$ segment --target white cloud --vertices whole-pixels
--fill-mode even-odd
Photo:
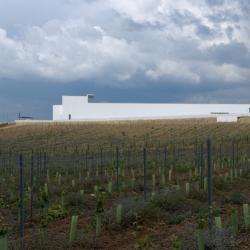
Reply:
[[[246,11],[248,4],[243,1],[226,0],[222,1],[196,0],[191,1],[185,0],[146,0],[68,1],[64,0],[61,9],[58,0],[54,4],[54,9],[58,8],[57,14],[53,19],[51,14],[39,19],[34,25],[28,23],[25,29],[21,29],[19,35],[8,35],[5,29],[0,29],[0,78],[12,78],[39,77],[51,80],[67,82],[84,79],[113,84],[124,84],[128,79],[132,81],[137,72],[146,76],[150,81],[181,82],[188,84],[202,84],[203,80],[217,82],[229,82],[246,83],[249,78],[249,69],[250,65],[242,64],[230,57],[230,63],[217,59],[216,51],[212,54],[209,49],[218,45],[224,45],[240,43],[250,50],[250,41],[249,18]],[[40,6],[45,14],[46,6]],[[27,0],[26,10],[31,0]],[[11,0],[13,7],[16,0]],[[0,4],[6,7],[6,2]],[[25,19],[24,14],[20,18]]]
[[[190,82],[191,83],[199,83],[200,81],[200,76],[193,72],[192,71],[188,66],[183,63],[171,61],[164,61],[160,63],[160,64],[157,68],[153,70],[151,69],[146,72],[147,75],[151,78],[155,80],[157,80],[160,78],[176,79]]]
[[[8,37],[5,31],[1,29],[0,36],[0,48],[3,52],[0,57],[1,75],[3,77],[16,78],[24,74],[36,75],[54,80],[65,81],[72,81],[81,79],[100,78],[107,77],[107,79],[127,80],[136,70],[138,66],[134,59],[136,52],[131,44],[127,43],[125,39],[119,39],[105,34],[105,32],[100,32],[101,28],[87,26],[82,20],[70,20],[66,22],[56,21],[49,22],[44,27],[33,27],[26,35],[22,41],[16,41]]]

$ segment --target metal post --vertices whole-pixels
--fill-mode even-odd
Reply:
[[[221,142],[220,146],[220,150],[219,148],[220,152],[220,168],[222,168],[223,158],[223,146]]]
[[[203,188],[203,184],[204,168],[204,164],[203,149],[203,144],[201,144],[200,147],[200,188]]]
[[[208,205],[209,213],[208,224],[210,233],[211,233],[212,227],[212,169],[211,152],[211,140],[210,137],[207,141],[207,162],[208,166],[207,171],[208,171],[207,174],[208,175],[207,182],[208,194],[207,192],[208,198]]]
[[[176,145],[174,145],[173,152],[173,179],[175,184],[177,185],[177,178],[176,167],[176,162],[177,164],[176,160],[177,161],[176,149]]]
[[[144,199],[146,202],[147,196],[147,151],[145,147],[144,146],[143,153],[143,157],[144,173]]]
[[[20,218],[19,225],[20,243],[20,248],[21,250],[24,249],[24,241],[23,243],[24,237],[24,188],[23,171],[23,157],[22,152],[19,156],[19,212]]]
[[[43,177],[46,178],[47,172],[47,155],[45,151],[43,154]]]
[[[88,149],[86,149],[85,154],[85,168],[87,172],[88,169]]]
[[[233,140],[232,145],[232,162],[233,174],[233,178],[235,175],[235,145]]]
[[[164,173],[166,177],[167,174],[167,148],[165,145],[164,150]]]
[[[33,151],[32,149],[31,156],[31,164],[30,179],[30,220],[32,223],[33,217],[33,193],[34,189],[33,185],[34,177],[33,178],[34,172],[34,158]]]
[[[102,177],[103,175],[103,150],[101,146],[100,148],[100,171]]]
[[[119,148],[117,145],[116,150],[116,188],[118,192],[119,190]]]

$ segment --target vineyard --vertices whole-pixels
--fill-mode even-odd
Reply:
[[[23,124],[0,127],[0,250],[15,249],[169,249],[250,249],[250,213],[249,209],[250,195],[250,123],[243,121],[233,124],[216,123],[214,119],[193,119],[193,120],[109,122]]]

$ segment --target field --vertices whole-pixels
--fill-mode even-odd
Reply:
[[[168,120],[152,121],[64,123],[1,125],[0,130],[0,250],[6,250],[6,243],[10,249],[163,249],[250,249],[250,217],[248,204],[250,200],[250,122],[244,118],[237,123],[216,123],[214,119],[192,119],[190,120]]]

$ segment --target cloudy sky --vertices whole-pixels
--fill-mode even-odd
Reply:
[[[45,0],[41,1],[27,0],[0,0],[0,119],[14,119],[18,112],[42,119],[51,118],[51,104],[60,104],[62,94],[77,95],[95,92],[97,101],[134,102],[179,102],[250,103],[250,0],[86,0]]]

